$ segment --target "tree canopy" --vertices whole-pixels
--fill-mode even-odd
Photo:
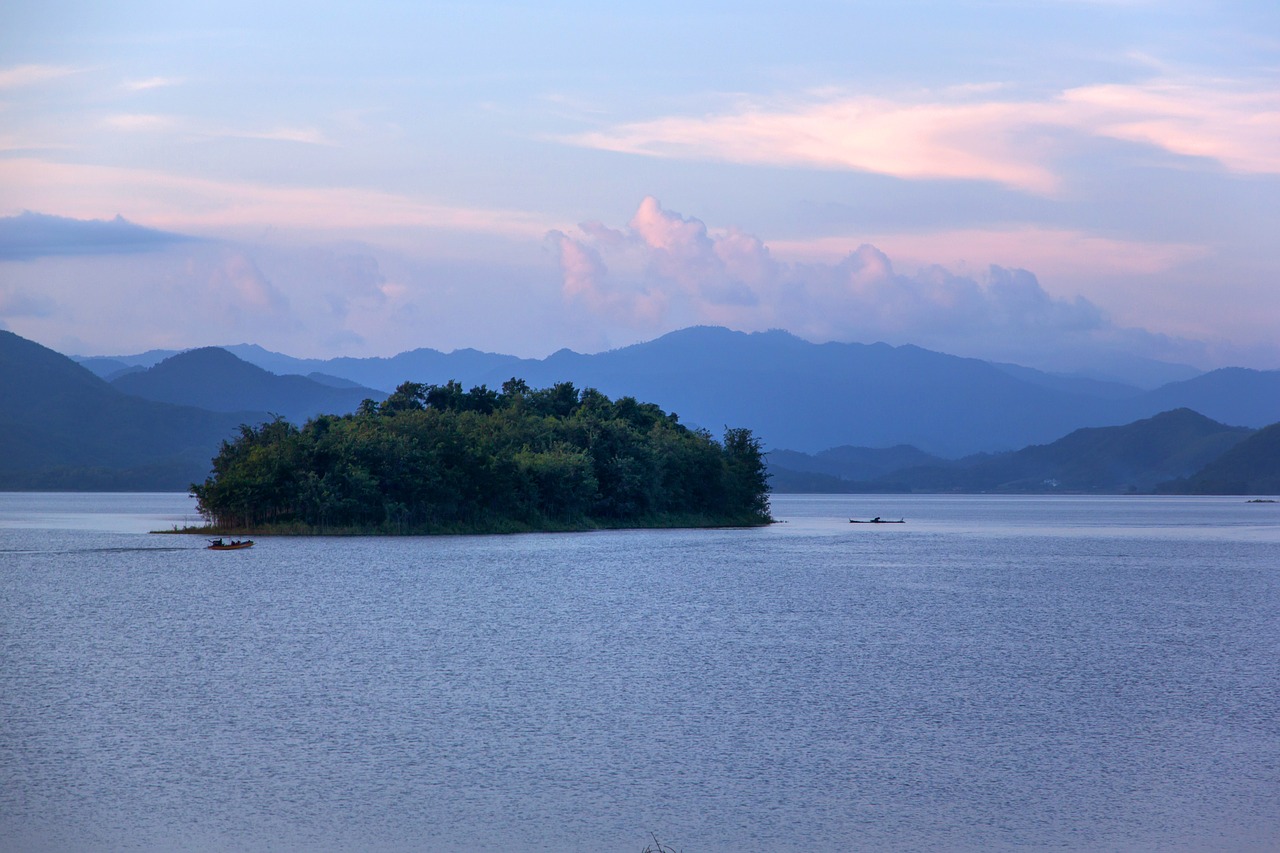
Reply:
[[[569,381],[538,390],[513,377],[497,392],[482,385],[466,391],[457,381],[435,386],[406,382],[380,404],[367,399],[353,415],[316,417],[299,428],[281,418],[255,426],[241,425],[239,437],[223,443],[207,480],[190,488],[211,528],[227,531],[423,533],[499,531],[634,526],[743,526],[769,523],[768,484],[760,444],[747,429],[727,429],[722,443],[703,430],[692,430],[655,405],[624,397],[614,401],[594,389],[579,390]]]

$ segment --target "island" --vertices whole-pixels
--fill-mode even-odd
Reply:
[[[578,390],[570,381],[539,390],[514,377],[496,391],[483,385],[466,390],[456,381],[435,385],[405,382],[380,404],[368,399],[353,414],[315,416],[300,428],[281,417],[256,425],[243,424],[234,440],[223,441],[206,481],[190,486],[206,525],[185,531],[215,534],[423,534],[590,530],[603,528],[760,526],[771,523],[767,475],[760,443],[747,428],[729,428],[718,442],[706,430],[689,428],[654,404],[623,396],[615,401],[593,389]]]

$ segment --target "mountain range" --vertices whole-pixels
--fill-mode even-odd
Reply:
[[[205,476],[221,441],[238,434],[239,426],[281,416],[299,423],[316,414],[352,412],[364,399],[380,400],[386,391],[352,377],[383,375],[394,368],[431,370],[398,377],[438,385],[450,377],[494,387],[514,375],[539,388],[566,381],[667,406],[691,426],[747,426],[764,440],[778,491],[1146,491],[1157,490],[1268,492],[1280,473],[1280,436],[1260,421],[1280,422],[1279,372],[1227,369],[1149,391],[889,345],[810,344],[784,333],[744,334],[700,327],[594,357],[563,351],[540,361],[468,351],[446,354],[424,349],[390,359],[280,360],[308,371],[310,375],[277,375],[219,348],[83,361],[114,377],[110,383],[73,360],[5,331],[0,339],[0,489],[181,489]],[[1209,417],[1183,406],[1144,415],[1144,409],[1186,401],[1231,415],[1231,420]]]
[[[184,490],[188,484],[207,475],[210,460],[221,440],[234,434],[239,423],[254,416],[249,413],[228,414],[140,399],[123,393],[68,358],[6,331],[0,333],[0,488],[58,490]]]
[[[844,343],[812,344],[781,331],[748,334],[713,327],[693,327],[638,345],[587,356],[564,349],[541,360],[467,350],[446,353],[422,348],[387,358],[296,359],[247,344],[224,348],[241,359],[278,374],[310,374],[314,381],[347,381],[387,393],[406,380],[440,385],[453,378],[467,387],[484,384],[494,389],[513,376],[539,387],[570,380],[580,387],[595,387],[611,397],[634,396],[680,414],[683,421],[718,433],[726,426],[748,426],[769,447],[812,453],[840,446],[883,448],[906,444],[938,457],[959,458],[978,452],[1001,452],[1053,441],[1080,427],[1115,426],[1185,407],[1225,424],[1257,428],[1280,420],[1280,372],[1227,367],[1151,390],[936,353],[912,346]],[[81,361],[106,375],[157,362],[166,354],[157,352]]]
[[[278,414],[299,425],[319,414],[353,412],[365,398],[381,401],[387,394],[341,379],[324,381],[297,375],[280,376],[242,360],[224,349],[208,347],[187,351],[167,358],[150,368],[127,369],[111,380],[111,385],[121,392],[153,401],[192,406],[218,412],[249,411]]]
[[[1192,477],[1256,434],[1250,428],[1226,426],[1184,407],[1121,426],[1079,429],[1051,443],[998,454],[979,454],[960,460],[943,460],[903,446],[878,453],[862,448],[837,448],[812,456],[787,451],[768,454],[775,490],[834,492],[1038,492],[1103,493],[1149,492],[1167,482]],[[1232,482],[1242,488],[1253,488],[1246,477],[1238,477]],[[1253,455],[1250,464],[1255,471],[1267,468]],[[1280,462],[1280,452],[1268,457]]]
[[[1280,423],[1256,431],[1190,476],[1159,485],[1157,491],[1170,494],[1280,494]]]

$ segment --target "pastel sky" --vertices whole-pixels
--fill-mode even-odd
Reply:
[[[861,2],[432,3],[65,2],[9,0],[0,9],[0,325],[66,353],[105,354],[247,342],[299,356],[386,355],[421,346],[542,356],[564,346],[588,353],[644,340],[687,325],[714,324],[748,331],[781,328],[814,341],[884,341],[1068,371],[1136,359],[1280,369],[1280,3],[1197,0],[904,0]]]

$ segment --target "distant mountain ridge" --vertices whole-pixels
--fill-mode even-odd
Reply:
[[[849,482],[866,482],[880,479],[899,470],[948,464],[948,460],[924,452],[910,445],[900,445],[890,448],[870,448],[845,446],[833,448],[811,455],[789,450],[775,450],[768,453],[768,462],[771,467],[796,472],[825,475]]]
[[[0,331],[0,447],[0,488],[63,490],[104,489],[143,490],[182,490],[207,474],[212,453],[223,439],[232,436],[245,413],[225,414],[143,400],[124,394],[64,356],[6,331]]]
[[[934,460],[921,465],[907,464],[893,470],[843,467],[839,459],[872,452],[862,448],[843,448],[814,456],[782,452],[769,453],[769,467],[781,484],[806,484],[805,478],[794,478],[795,471],[834,478],[822,491],[873,492],[915,492],[1094,493],[1149,492],[1170,480],[1189,477],[1254,435],[1252,429],[1223,425],[1188,409],[1178,409],[1121,426],[1079,429],[1051,443],[994,455],[982,454],[956,461]],[[912,448],[895,448],[897,459],[910,460]],[[871,477],[846,477],[845,473],[873,473]]]
[[[348,382],[346,387],[337,387],[297,375],[279,376],[241,359],[221,348],[207,347],[188,351],[169,357],[149,369],[121,374],[110,383],[120,391],[154,401],[193,406],[219,412],[251,411],[278,414],[299,425],[318,414],[343,414],[353,412],[366,397],[379,401],[387,397],[384,393]]]
[[[1148,391],[1113,383],[1044,374],[1030,369],[941,354],[911,346],[835,343],[813,344],[781,331],[747,334],[714,327],[692,327],[640,344],[589,356],[562,350],[540,360],[466,350],[447,353],[421,348],[389,358],[292,359],[248,344],[225,349],[272,372],[304,374],[318,372],[388,392],[404,381],[441,384],[453,378],[468,387],[484,383],[494,389],[513,376],[540,387],[567,380],[614,397],[627,395],[649,400],[714,433],[731,424],[748,424],[769,448],[814,452],[842,446],[883,448],[907,443],[933,455],[956,458],[979,452],[1000,452],[1052,441],[1080,427],[1121,425],[1184,406],[1224,423],[1258,427],[1280,420],[1280,372],[1227,368]]]
[[[1212,403],[1219,382],[1235,394],[1250,394],[1276,380],[1276,372],[1227,370],[1149,392],[1060,393],[1053,382],[1024,382],[992,365],[907,347],[808,344],[784,333],[763,336],[699,329],[595,357],[563,351],[539,362],[467,352],[462,363],[432,351],[418,351],[410,357],[504,374],[515,364],[514,374],[545,387],[542,374],[603,389],[621,386],[636,397],[652,386],[688,400],[702,423],[742,424],[759,429],[743,412],[775,414],[767,429],[800,421],[829,435],[893,429],[887,414],[913,409],[934,429],[962,433],[982,418],[951,418],[973,399],[1010,403],[978,411],[990,423],[1003,417],[1015,425],[1037,401],[1056,400],[1051,416],[1090,400],[1103,414],[1192,391]],[[215,347],[188,351],[109,384],[64,356],[7,332],[0,334],[0,439],[7,451],[0,459],[0,488],[177,489],[204,476],[220,441],[238,432],[240,423],[258,423],[285,408],[289,389],[304,388],[308,394],[346,394],[345,406],[368,390],[339,375],[276,376]],[[1051,442],[1034,442],[1015,451],[971,454],[959,460],[898,442],[882,448],[836,445],[813,455],[778,448],[769,453],[779,488],[825,491],[1181,491],[1266,493],[1280,472],[1280,433],[1225,425],[1183,407],[1116,426],[1074,428]],[[262,409],[221,413],[145,400],[119,390],[143,381],[185,400],[237,408],[266,401]],[[1235,402],[1251,418],[1270,414],[1266,394]],[[307,405],[339,409],[331,397]],[[500,385],[499,379],[472,379],[473,384]],[[685,423],[700,423],[672,406]]]
[[[1157,491],[1170,494],[1217,494],[1280,495],[1280,423],[1276,423],[1254,433],[1211,461],[1193,475],[1158,485]]]

